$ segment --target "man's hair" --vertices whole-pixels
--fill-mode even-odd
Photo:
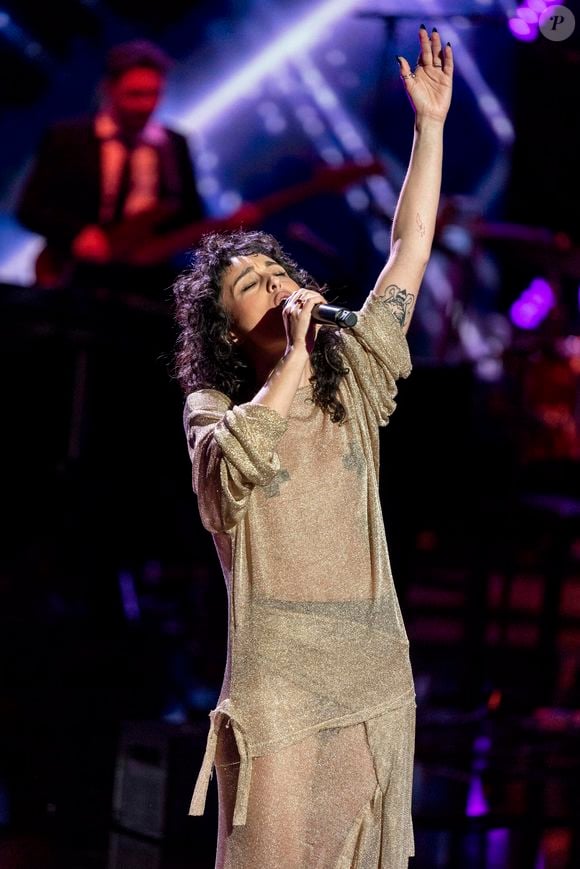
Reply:
[[[146,68],[153,69],[164,75],[168,73],[172,65],[172,61],[161,48],[146,40],[134,40],[114,46],[107,54],[105,65],[105,75],[107,79],[113,81],[119,78],[128,71],[137,68]]]

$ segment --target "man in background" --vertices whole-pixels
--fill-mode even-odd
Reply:
[[[19,202],[17,217],[25,227],[45,237],[48,244],[37,265],[38,284],[61,285],[93,277],[99,284],[118,283],[125,278],[135,249],[147,244],[148,236],[204,218],[204,208],[196,187],[195,175],[186,138],[154,121],[153,115],[160,101],[171,61],[158,47],[146,41],[138,40],[115,46],[107,55],[100,108],[94,116],[57,124],[47,132]],[[142,269],[140,277],[154,278],[159,269]],[[156,266],[169,266],[167,261]]]

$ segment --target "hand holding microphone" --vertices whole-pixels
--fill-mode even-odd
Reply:
[[[307,342],[313,346],[317,330],[314,326],[312,321],[319,324],[330,324],[339,327],[353,327],[357,321],[356,314],[346,309],[328,304],[321,294],[313,290],[301,289],[293,293],[282,302],[285,325],[289,344],[293,345],[302,340],[306,342],[307,335],[312,340]]]

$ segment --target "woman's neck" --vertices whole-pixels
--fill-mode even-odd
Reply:
[[[252,361],[252,367],[254,368],[257,388],[261,388],[264,385],[272,371],[278,363],[281,356],[266,358],[262,355],[260,357]],[[309,357],[304,367],[301,379],[296,389],[302,388],[309,385],[309,381],[314,372],[310,357]]]

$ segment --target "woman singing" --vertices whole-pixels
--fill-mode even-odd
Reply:
[[[190,815],[202,814],[213,764],[218,772],[219,820],[216,867],[231,869],[330,869],[406,867],[414,849],[411,813],[415,701],[407,638],[391,574],[379,496],[379,432],[395,409],[396,381],[412,371],[406,336],[430,253],[440,192],[443,127],[452,96],[453,51],[421,26],[419,62],[413,73],[406,59],[398,57],[401,79],[415,111],[414,148],[393,221],[391,253],[353,327],[340,330],[314,321],[313,306],[326,301],[314,280],[295,265],[271,236],[255,231],[206,236],[191,268],[174,285],[179,334],[175,367],[187,398],[183,415],[202,524],[213,536],[227,586],[229,630],[226,670],[218,703],[211,713],[207,747],[190,806]]]

